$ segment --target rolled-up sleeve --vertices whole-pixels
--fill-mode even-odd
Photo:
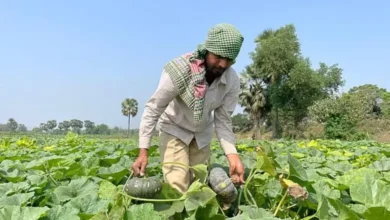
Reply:
[[[176,88],[167,73],[163,72],[157,89],[151,97],[147,102],[141,119],[139,131],[139,148],[144,148],[148,149],[151,144],[151,138],[154,130],[156,126],[158,120],[169,104],[178,94]]]
[[[239,97],[240,87],[239,80],[237,80],[230,91],[226,95],[221,106],[214,111],[215,122],[215,128],[217,137],[226,155],[231,154],[238,154],[235,146],[235,135],[232,128],[232,121],[231,117],[238,102]]]

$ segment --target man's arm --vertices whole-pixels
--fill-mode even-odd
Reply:
[[[235,146],[235,135],[232,128],[232,123],[231,116],[238,102],[240,89],[240,83],[237,79],[232,89],[228,93],[224,99],[222,106],[216,109],[214,114],[215,116],[215,125],[217,136],[226,155],[229,161],[230,166],[229,169],[229,174],[234,184],[245,184],[244,176],[245,170],[243,165],[240,159]]]
[[[233,88],[227,94],[223,101],[222,105],[214,111],[215,122],[215,128],[217,136],[226,155],[233,154],[238,154],[235,146],[235,135],[232,129],[232,121],[231,116],[233,113],[235,108],[238,103],[239,94],[240,90],[240,84],[238,79],[234,84]]]
[[[152,134],[158,120],[161,115],[165,110],[169,104],[178,94],[174,85],[167,73],[163,72],[158,87],[155,92],[147,102],[141,120],[139,134],[139,148],[144,149],[149,149],[151,141]]]

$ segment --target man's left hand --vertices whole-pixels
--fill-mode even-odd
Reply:
[[[233,183],[236,184],[241,185],[245,183],[244,179],[244,175],[245,171],[244,167],[239,157],[239,155],[235,154],[228,154],[227,156],[230,165],[229,174],[232,179]]]

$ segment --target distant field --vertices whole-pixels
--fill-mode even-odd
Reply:
[[[327,141],[323,140],[301,141],[257,142],[244,139],[238,141],[237,146],[246,169],[246,184],[239,192],[236,202],[227,210],[222,210],[218,199],[205,182],[207,171],[203,166],[194,167],[198,178],[187,193],[182,195],[165,184],[154,200],[132,198],[123,191],[123,185],[131,174],[129,168],[136,157],[138,152],[136,139],[87,137],[69,134],[65,136],[16,136],[0,137],[0,219],[44,219],[48,220],[99,219],[167,219],[171,216],[175,219],[354,219],[390,219],[390,144],[385,144],[367,141],[355,142]],[[161,176],[161,166],[157,149],[155,145],[151,148],[147,176]],[[218,143],[214,141],[213,146],[212,164],[222,166],[228,169],[228,164]]]

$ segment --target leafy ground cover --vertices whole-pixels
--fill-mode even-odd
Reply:
[[[390,219],[390,144],[383,144],[365,141],[357,142],[345,142],[324,140],[263,142],[241,141],[237,145],[246,169],[246,184],[238,189],[238,198],[229,209],[223,209],[216,195],[207,184],[207,168],[203,166],[191,167],[197,178],[186,194],[181,194],[164,183],[159,195],[152,199],[132,198],[124,192],[123,186],[131,176],[129,169],[138,152],[136,140],[114,140],[94,138],[88,139],[71,134],[61,138],[43,137],[0,137],[0,219],[58,220],[93,219],[178,219]],[[161,167],[157,146],[151,148],[147,176],[161,176]],[[217,142],[213,142],[212,166],[221,166],[228,170],[228,164]]]

